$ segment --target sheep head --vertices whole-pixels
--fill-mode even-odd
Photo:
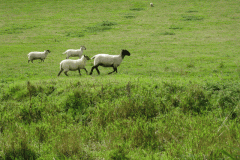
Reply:
[[[45,50],[45,52],[50,53],[52,51],[48,50]]]
[[[83,55],[85,59],[86,57],[86,60],[90,60],[90,58],[88,56],[84,55]]]
[[[130,56],[130,52],[127,50],[123,49],[122,51],[122,55],[123,55],[126,56],[124,55]]]
[[[85,50],[86,50],[86,47],[85,46],[81,46],[82,49]]]

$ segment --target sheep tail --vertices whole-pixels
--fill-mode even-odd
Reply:
[[[64,54],[66,54],[66,52],[61,53]]]

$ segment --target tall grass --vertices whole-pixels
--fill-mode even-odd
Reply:
[[[71,87],[55,84],[55,88],[49,95],[49,88],[55,81],[39,84],[32,82],[15,84],[6,90],[12,91],[17,88],[19,96],[22,100],[8,98],[13,95],[7,91],[0,96],[2,101],[1,110],[1,114],[3,118],[1,125],[1,147],[3,151],[1,155],[2,159],[9,159],[9,157],[22,159],[36,159],[39,157],[51,156],[55,158],[60,158],[83,159],[88,158],[93,159],[102,157],[115,159],[122,158],[130,159],[137,156],[133,153],[142,149],[149,153],[154,157],[159,153],[168,155],[168,157],[188,158],[193,157],[197,159],[202,158],[223,158],[226,156],[219,150],[228,148],[229,144],[232,147],[239,147],[239,131],[238,127],[239,117],[239,105],[238,101],[231,101],[231,106],[236,106],[231,108],[228,103],[221,104],[221,99],[231,98],[233,93],[236,98],[240,96],[236,86],[240,84],[235,84],[236,91],[230,91],[231,85],[207,84],[203,87],[193,84],[186,86],[164,82],[155,84],[141,83],[137,81],[132,81],[115,85],[102,84],[97,86],[91,83],[83,83],[83,81],[73,80]],[[11,110],[8,106],[10,104],[15,104],[15,109]],[[28,89],[28,94],[19,91]],[[107,154],[102,155],[103,150],[107,151]],[[239,155],[234,150],[233,155]],[[29,91],[33,97],[29,98]],[[221,94],[229,91],[229,94],[224,94]],[[59,98],[63,100],[58,102]]]

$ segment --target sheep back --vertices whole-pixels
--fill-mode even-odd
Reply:
[[[80,60],[82,59],[75,60],[69,59],[67,59],[60,62],[60,69],[67,70],[75,71],[76,70],[85,68],[85,63],[81,61]]]
[[[122,58],[118,55],[101,54],[100,54],[96,55],[91,59],[95,58],[94,59],[94,66],[100,65],[106,67],[118,67],[122,61]]]

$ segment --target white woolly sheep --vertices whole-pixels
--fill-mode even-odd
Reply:
[[[45,59],[47,56],[49,52],[50,54],[50,50],[46,50],[43,52],[30,52],[28,55],[28,63],[31,61],[33,64],[33,60],[40,59],[41,59],[41,63],[43,60],[43,63]]]
[[[87,60],[91,60],[90,59],[88,56],[84,55],[81,58],[81,59],[74,60],[70,59],[66,59],[60,62],[60,73],[59,71],[58,76],[60,76],[61,72],[64,71],[65,75],[68,76],[67,72],[70,71],[74,71],[78,70],[80,76],[81,76],[80,69],[85,69],[85,70],[88,75],[88,72],[85,67],[86,63]]]
[[[118,73],[117,72],[117,67],[119,66],[126,55],[129,56],[130,56],[130,52],[126,50],[122,50],[120,54],[118,55],[101,54],[98,54],[92,57],[91,59],[94,59],[94,65],[91,70],[90,75],[91,75],[94,69],[96,69],[98,73],[99,75],[100,73],[98,69],[98,66],[109,67],[113,67],[114,70],[111,72],[107,74],[110,74],[114,72]]]
[[[81,58],[82,54],[83,54],[83,50],[86,50],[86,47],[85,46],[81,46],[80,49],[69,49],[67,50],[62,54],[66,54],[67,55],[66,59],[69,59],[69,57],[77,57]]]
[[[150,6],[153,7],[154,7],[153,3],[150,3]]]

